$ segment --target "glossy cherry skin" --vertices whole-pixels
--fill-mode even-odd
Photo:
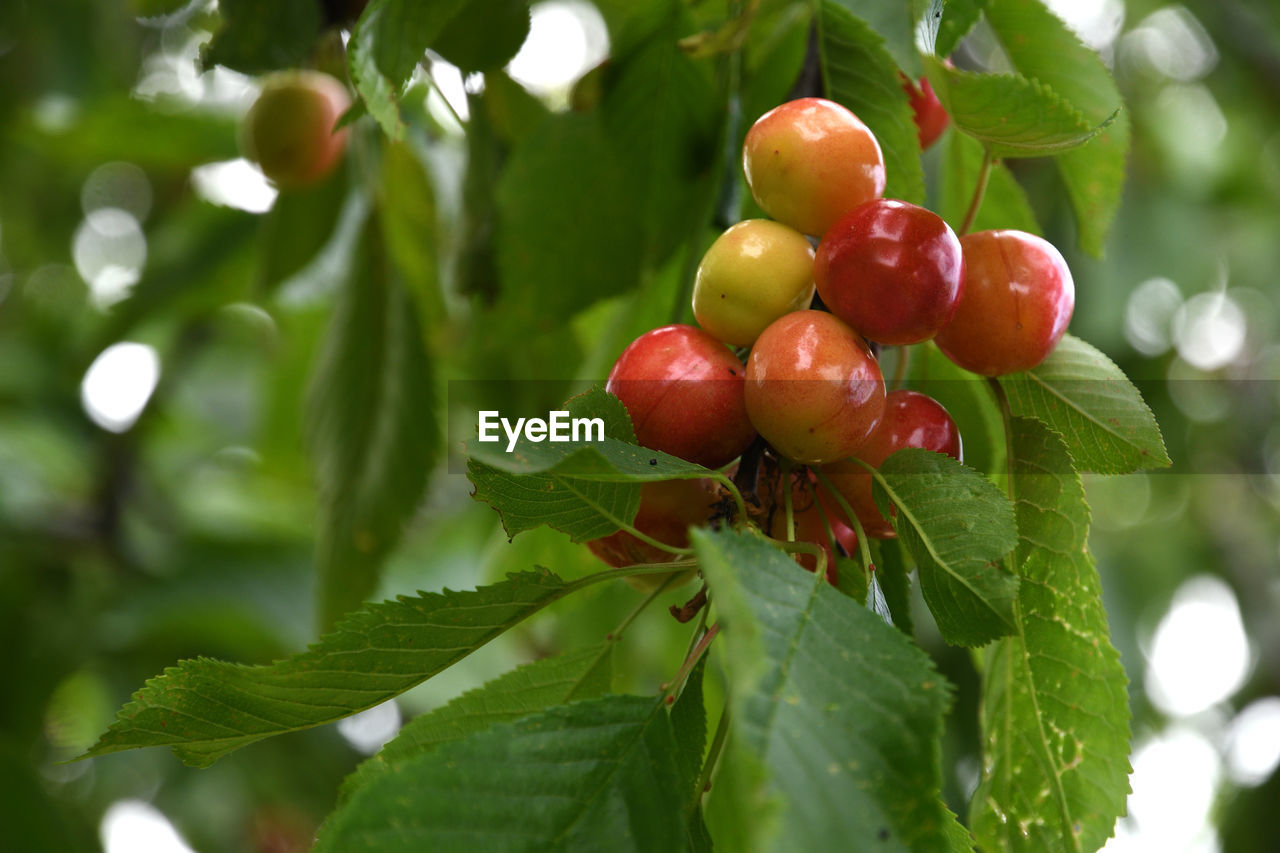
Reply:
[[[821,236],[840,216],[858,205],[883,195],[886,178],[885,164],[878,141],[864,123],[847,108],[822,98],[803,98],[785,103],[762,115],[747,132],[742,156],[747,182],[757,203],[773,218],[806,234]]]
[[[749,346],[771,322],[784,314],[809,307],[813,293],[813,250],[807,238],[791,227],[770,220],[756,219],[737,223],[724,232],[706,252],[697,270],[692,299],[694,315],[702,328],[725,343],[738,346]]]
[[[974,232],[961,238],[965,262],[965,289],[954,317],[936,336],[937,346],[957,365],[984,376],[998,376],[1030,369],[1041,363],[1056,345],[1068,326],[1074,307],[1074,284],[1069,268],[1056,247],[1040,237],[1016,230]]]
[[[839,513],[831,513],[819,504],[816,488],[809,475],[792,477],[792,501],[795,541],[814,543],[822,549],[826,557],[826,579],[834,586],[838,581],[838,568],[832,544],[832,534],[847,556],[857,550],[857,535],[843,520]],[[773,491],[773,507],[768,519],[768,533],[772,538],[787,541],[785,506],[781,483]],[[817,559],[810,554],[795,554],[795,561],[810,572],[816,571]]]
[[[722,343],[696,327],[678,324],[653,329],[633,341],[617,359],[608,377],[605,389],[619,397],[629,412],[639,444],[715,469],[737,458],[756,436],[747,414],[744,399],[744,367],[737,357]]]
[[[824,311],[804,310],[787,314],[770,325],[753,346],[746,369],[746,409],[757,430],[779,453],[798,462],[817,464],[848,457],[868,436],[883,414],[885,391],[881,370],[863,339],[838,318]]]
[[[632,524],[636,529],[657,540],[674,547],[689,547],[688,529],[692,526],[704,525],[715,512],[718,498],[713,481],[707,479],[652,481],[642,485],[640,507]],[[620,530],[608,536],[589,541],[587,545],[591,552],[610,566],[624,567],[642,563],[660,563],[675,560],[676,556],[636,537],[629,532]],[[666,580],[667,574],[652,574],[625,578],[631,585],[643,591],[651,590]],[[695,571],[691,569],[677,578],[673,585],[683,584],[693,577]]]
[[[335,124],[350,106],[350,97],[344,85],[329,75],[314,71],[289,71],[276,74],[267,78],[258,97],[246,115],[242,128],[242,146],[248,159],[256,162],[266,177],[282,190],[296,189],[317,183],[334,170],[344,150],[347,137],[346,127],[335,131]]]
[[[903,87],[906,92],[913,111],[913,117],[918,130],[919,143],[923,151],[934,144],[950,124],[949,115],[943,107],[927,78],[921,78],[916,85],[903,76]]]
[[[958,460],[962,458],[961,438],[956,424],[944,407],[933,398],[915,391],[897,390],[887,395],[884,414],[880,423],[867,440],[853,455],[878,469],[891,454],[905,448],[919,448],[947,454]],[[842,460],[823,466],[820,470],[852,508],[867,535],[874,538],[890,538],[896,535],[891,523],[879,512],[872,495],[872,476],[856,461]],[[823,490],[819,497],[832,516],[844,520],[845,516],[838,503]]]
[[[864,337],[887,345],[908,345],[931,339],[955,315],[964,286],[964,264],[960,241],[942,218],[922,207],[896,200],[879,199],[864,203],[842,217],[826,232],[816,253],[814,275],[818,293],[828,309]]]

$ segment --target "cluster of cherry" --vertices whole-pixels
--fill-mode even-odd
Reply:
[[[783,104],[759,118],[745,137],[743,164],[752,196],[771,219],[750,219],[730,227],[710,247],[698,268],[692,306],[699,327],[673,324],[647,332],[628,345],[611,370],[606,387],[627,407],[640,444],[712,468],[724,468],[752,448],[749,510],[764,531],[775,538],[814,542],[831,555],[834,543],[851,552],[859,529],[870,538],[895,535],[872,498],[870,472],[899,448],[923,448],[961,458],[961,442],[955,423],[940,403],[916,391],[887,391],[876,353],[879,346],[908,346],[931,340],[958,366],[988,377],[1030,369],[1046,359],[1066,329],[1074,306],[1074,285],[1062,255],[1044,239],[1017,230],[983,231],[959,237],[940,216],[918,205],[883,198],[886,171],[879,141],[851,111],[826,99],[806,98]],[[689,527],[711,520],[721,497],[711,481],[679,480],[645,484],[635,529],[670,546],[687,547]],[[614,566],[671,560],[671,554],[623,531],[588,544],[597,556]]]

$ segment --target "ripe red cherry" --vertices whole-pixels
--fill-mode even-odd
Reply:
[[[958,460],[962,458],[961,437],[954,421],[944,407],[933,398],[915,391],[899,390],[890,393],[886,398],[884,414],[879,425],[863,445],[853,455],[877,469],[892,453],[905,448],[919,448],[944,453]],[[872,476],[856,461],[843,460],[822,466],[821,471],[852,508],[867,535],[876,538],[889,538],[896,535],[889,521],[879,512],[872,495]],[[844,520],[845,516],[835,500],[824,491],[819,495],[831,516]]]
[[[863,336],[885,344],[904,345],[931,339],[955,314],[964,285],[964,264],[960,241],[942,218],[922,207],[896,200],[879,199],[864,203],[842,217],[825,234],[815,256],[814,276],[818,292],[825,306]]]
[[[848,457],[866,438],[882,416],[885,392],[881,369],[862,338],[834,315],[820,311],[802,310],[780,317],[761,334],[750,354],[746,370],[746,407],[752,423],[778,452],[791,459],[811,465]]]
[[[640,336],[625,349],[612,368],[605,387],[626,405],[640,444],[707,467],[719,468],[739,455],[756,436],[744,404],[744,369],[742,363],[724,344],[696,327],[679,324],[657,328]]]
[[[965,289],[954,317],[935,337],[939,348],[957,365],[984,376],[997,376],[1030,369],[1041,363],[1051,352],[1067,328],[1074,308],[1074,283],[1064,258],[1051,243],[1035,235],[1013,230],[975,232],[961,238],[966,270]]]
[[[835,552],[832,546],[832,534],[847,554],[853,554],[857,547],[857,535],[842,519],[841,514],[828,511],[819,504],[817,489],[807,474],[793,477],[791,482],[795,541],[817,544],[826,555],[826,579],[834,586],[838,581],[838,569]],[[787,536],[785,506],[781,482],[773,490],[773,509],[768,518],[769,536],[786,542]],[[795,554],[795,561],[810,572],[816,571],[817,559],[810,554]]]
[[[927,78],[921,78],[916,85],[903,76],[903,87],[907,94],[914,114],[913,117],[918,130],[919,143],[923,151],[935,143],[950,123],[949,115],[943,107]]]
[[[875,136],[858,117],[842,105],[820,98],[803,98],[782,104],[760,117],[747,132],[743,153],[744,173],[756,201],[771,217],[806,234],[821,236],[845,212],[884,193],[886,177],[883,155]]]
[[[713,480],[705,479],[649,482],[642,485],[640,506],[633,524],[637,530],[659,541],[674,547],[689,547],[688,527],[706,524],[715,511],[718,498]],[[675,560],[676,556],[638,538],[626,531],[620,530],[611,535],[587,542],[588,548],[600,559],[613,567],[624,567],[642,563],[660,563]],[[667,579],[667,574],[653,574],[625,578],[631,585],[643,591],[651,590]],[[691,569],[672,584],[679,585],[692,578],[696,571]]]
[[[242,129],[242,145],[248,158],[257,163],[264,174],[282,190],[296,189],[319,182],[335,168],[344,150],[347,136],[346,128],[335,131],[336,122],[350,106],[350,98],[344,85],[329,75],[314,71],[288,71],[267,77],[259,96],[247,114]]]

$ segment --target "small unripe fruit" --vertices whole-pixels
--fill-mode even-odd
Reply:
[[[260,94],[245,118],[242,130],[242,145],[247,158],[257,163],[263,174],[282,190],[296,189],[317,183],[334,170],[344,150],[347,134],[346,128],[335,131],[335,124],[350,106],[350,98],[344,85],[329,75],[314,71],[289,71],[273,75],[265,80]]]
[[[715,512],[718,498],[714,482],[707,479],[652,481],[642,485],[640,506],[633,524],[637,530],[667,545],[683,548],[689,546],[688,528],[705,524]],[[621,531],[586,543],[592,553],[610,566],[623,567],[644,563],[670,562],[678,557],[641,539],[626,531]],[[643,591],[653,590],[667,579],[668,574],[651,574],[625,578],[631,585]],[[678,576],[671,586],[681,585],[693,577],[696,571],[691,569]]]
[[[944,453],[958,460],[962,458],[961,438],[955,423],[944,407],[933,398],[915,391],[897,390],[887,396],[882,421],[853,456],[878,469],[889,456],[903,448],[919,448]],[[896,535],[892,525],[878,510],[872,495],[872,476],[858,461],[842,460],[824,466],[819,470],[850,505],[867,535],[874,538],[888,538]],[[837,502],[823,491],[819,495],[831,515],[843,519],[844,515]]]
[[[720,468],[741,454],[755,437],[755,430],[747,416],[744,399],[744,366],[730,349],[710,335],[693,326],[678,324],[657,328],[640,336],[622,352],[609,374],[605,390],[619,397],[629,412],[639,444],[707,467]]]
[[[822,236],[839,217],[858,205],[883,195],[886,179],[885,163],[878,141],[866,125],[849,109],[823,98],[804,98],[784,103],[761,116],[748,131],[744,144],[743,161],[747,182],[757,203],[773,218],[806,234]]]
[[[813,276],[814,251],[805,237],[793,228],[770,220],[756,219],[738,223],[727,230],[708,249],[697,270],[692,299],[694,315],[702,328],[723,342],[738,346],[749,346],[769,324],[784,314],[808,307],[814,291]]]
[[[746,409],[755,428],[782,455],[805,464],[818,464],[848,457],[866,438],[882,416],[885,393],[883,378],[877,362],[862,338],[835,316],[825,312],[808,310],[789,313],[769,326],[754,345],[747,364]]]
[[[940,216],[924,208],[897,200],[879,199],[865,203],[846,214],[825,234],[815,256],[814,275],[818,292],[826,307],[867,339],[890,345],[908,345],[931,339],[955,315],[964,286],[964,264],[960,240]]]
[[[960,238],[965,260],[965,289],[954,317],[936,336],[937,346],[957,365],[984,376],[998,376],[1030,369],[1040,364],[1051,352],[1067,328],[1074,308],[1074,283],[1064,258],[1052,244],[1036,235],[1014,230],[997,230],[972,233]]]

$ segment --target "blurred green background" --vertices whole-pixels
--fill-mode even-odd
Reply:
[[[154,749],[65,764],[92,743],[135,688],[182,657],[205,656],[258,664],[302,648],[315,637],[316,482],[306,443],[306,391],[351,240],[346,185],[359,180],[371,129],[357,125],[345,173],[297,197],[279,197],[238,154],[237,122],[253,98],[255,79],[220,67],[201,71],[196,58],[220,20],[212,6],[143,0],[6,0],[0,4],[0,649],[0,836],[32,851],[303,851],[347,772],[395,732],[399,722],[527,659],[601,638],[636,601],[623,585],[590,588],[401,699],[334,726],[262,742],[199,772]],[[1133,797],[1108,851],[1275,851],[1280,782],[1280,339],[1280,7],[1268,2],[1064,0],[1050,4],[1111,64],[1133,114],[1134,142],[1124,204],[1102,260],[1076,253],[1071,213],[1047,163],[1015,164],[1047,233],[1071,261],[1078,293],[1072,331],[1110,354],[1141,385],[1165,432],[1174,471],[1087,480],[1112,634],[1130,675],[1135,737]],[[689,271],[687,255],[642,282],[621,274],[616,292],[573,315],[553,319],[484,290],[495,262],[473,200],[496,149],[468,143],[459,123],[493,122],[492,111],[471,112],[483,87],[437,56],[405,104],[424,132],[411,139],[415,161],[434,185],[442,278],[431,348],[443,397],[451,379],[540,379],[539,383],[467,390],[544,410],[579,380],[600,379],[629,338],[678,314]],[[538,562],[569,578],[597,568],[588,552],[545,530],[508,540],[451,459],[441,460],[382,577],[377,595],[480,584]],[[535,3],[529,39],[504,76],[490,75],[483,90],[531,110],[568,110],[575,82],[611,51],[604,19],[586,2]],[[948,796],[958,811],[977,778],[975,680],[968,656],[920,628],[919,637],[960,689],[946,744]],[[650,691],[678,664],[688,633],[652,608],[621,646],[622,689]],[[557,188],[537,187],[529,195],[556,222]],[[334,29],[313,62],[332,63],[341,47]],[[966,44],[969,61],[983,61],[980,37]],[[606,173],[583,163],[586,182]]]

